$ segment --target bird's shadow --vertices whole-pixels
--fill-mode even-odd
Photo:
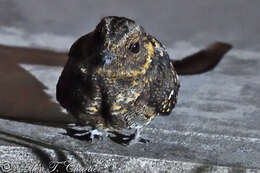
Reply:
[[[2,46],[0,44],[0,96],[0,118],[5,119],[35,123],[39,122],[45,124],[58,124],[71,123],[74,121],[73,117],[69,116],[61,111],[61,108],[59,104],[52,101],[52,98],[44,91],[49,88],[40,81],[28,71],[22,68],[20,64],[33,64],[51,66],[63,66],[67,59],[66,53],[58,53],[51,51],[36,49],[22,48],[18,47]],[[46,75],[49,73],[46,71]]]
[[[13,121],[19,121],[34,124],[38,124],[50,126],[62,126],[67,123],[74,123],[74,118],[62,112],[60,106],[52,101],[51,102],[51,97],[43,91],[47,88],[36,78],[32,74],[21,67],[20,64],[34,64],[52,66],[63,66],[67,59],[66,53],[58,53],[51,51],[36,49],[6,46],[0,45],[0,83],[1,81],[0,90],[0,119],[7,119]],[[27,137],[22,135],[18,132],[9,132],[1,128],[0,131],[0,140],[6,142],[11,145],[12,144],[29,148],[36,157],[38,157],[44,168],[49,168],[51,162],[57,160],[57,162],[68,161],[68,155],[72,155],[78,162],[83,167],[85,164],[82,158],[78,156],[75,152],[66,149],[59,146],[56,146],[35,140],[31,136]],[[60,172],[66,172],[64,165],[58,164],[56,169]],[[56,155],[56,159],[51,156],[49,152],[45,151],[46,148],[54,151]],[[5,127],[2,124],[0,127]]]

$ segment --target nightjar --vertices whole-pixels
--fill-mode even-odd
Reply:
[[[182,60],[171,60],[164,45],[159,42],[156,38],[149,34],[139,25],[134,21],[125,17],[109,16],[103,18],[93,31],[79,38],[71,47],[69,53],[69,58],[58,81],[56,95],[59,102],[62,106],[78,120],[78,125],[85,126],[90,126],[95,129],[117,133],[124,129],[139,129],[148,124],[158,115],[169,115],[176,104],[180,83],[178,79],[178,75],[185,75],[202,73],[211,69],[219,62],[222,57],[232,46],[224,43],[214,43],[206,49],[201,51]]]

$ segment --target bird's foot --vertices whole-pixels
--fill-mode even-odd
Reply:
[[[71,125],[70,125],[65,128],[66,132],[67,133],[62,133],[64,134],[77,139],[87,141],[92,141],[96,139],[103,139],[104,136],[109,137],[112,141],[122,145],[130,145],[138,143],[149,143],[150,141],[141,137],[140,132],[141,134],[141,130],[140,129],[136,129],[135,133],[131,134],[126,134],[120,133],[116,131],[108,131],[104,130],[96,129],[86,126],[80,126],[73,124]]]
[[[89,141],[93,141],[95,139],[102,139],[104,134],[103,132],[98,130],[99,129],[88,129],[86,130],[70,128],[67,128],[65,129],[66,131],[65,135],[67,135],[74,138],[81,140]]]
[[[109,135],[109,138],[113,141],[119,144],[124,145],[130,145],[138,143],[148,143],[151,142],[147,139],[143,139],[145,138],[140,137],[140,132],[136,132],[132,134],[128,135],[123,134],[116,132],[109,132],[113,135]]]

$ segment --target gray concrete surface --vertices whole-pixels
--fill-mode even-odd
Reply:
[[[90,143],[74,139],[62,134],[65,130],[58,128],[54,128],[7,120],[0,120],[0,171],[9,166],[13,169],[22,172],[22,168],[26,170],[31,169],[34,165],[36,170],[52,161],[70,160],[77,162],[76,167],[89,168],[93,173],[95,168],[101,172],[230,172],[260,172],[260,79],[260,54],[259,21],[259,1],[254,0],[250,1],[235,0],[225,1],[169,1],[131,1],[123,2],[115,0],[107,2],[103,1],[94,2],[80,1],[65,1],[61,4],[55,1],[28,1],[2,0],[0,4],[0,25],[1,43],[18,44],[29,46],[56,48],[66,50],[73,40],[92,29],[100,18],[107,15],[119,15],[130,16],[135,19],[167,45],[172,58],[179,57],[193,52],[214,40],[228,41],[232,43],[235,47],[213,72],[197,76],[181,77],[181,87],[178,105],[169,117],[158,117],[148,127],[144,129],[143,136],[151,140],[149,144],[137,144],[125,147],[114,143],[107,138]],[[37,77],[47,88],[52,89],[55,83],[48,83],[32,69],[25,69]],[[56,76],[61,71],[57,70],[50,74],[43,68],[50,77]],[[41,33],[47,33],[48,37]],[[56,38],[50,42],[50,38]],[[51,90],[48,94],[53,95]],[[61,43],[61,47],[56,45]]]
[[[177,106],[170,116],[156,118],[143,132],[143,137],[148,139],[152,142],[145,144],[138,144],[127,146],[123,146],[115,143],[106,138],[102,140],[97,140],[92,143],[75,139],[63,134],[65,131],[59,128],[55,128],[7,120],[0,120],[0,159],[3,166],[7,160],[12,166],[18,164],[19,171],[21,171],[21,165],[33,166],[39,162],[47,164],[52,161],[56,161],[71,160],[85,168],[102,168],[101,172],[132,172],[130,171],[150,172],[259,172],[260,168],[260,161],[259,114],[260,110],[259,93],[260,84],[259,77],[259,70],[260,64],[259,55],[255,56],[252,54],[245,57],[240,55],[247,54],[247,52],[235,50],[227,55],[227,56],[214,71],[199,76],[181,77],[182,84],[179,97],[179,101]],[[54,96],[54,89],[57,78],[62,68],[31,65],[23,65],[23,68],[27,70],[46,86],[50,89],[47,93]]]

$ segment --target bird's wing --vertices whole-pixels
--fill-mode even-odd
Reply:
[[[153,79],[151,83],[150,90],[150,100],[149,104],[152,106],[156,107],[156,111],[162,115],[169,115],[172,110],[175,106],[177,100],[177,96],[179,88],[179,81],[173,66],[171,62],[169,63],[163,63],[163,60],[162,60],[158,62],[157,70],[155,70],[156,74],[153,74]],[[165,61],[169,61],[166,58]]]
[[[223,57],[232,47],[230,44],[222,42],[215,42],[204,49],[196,53],[186,57],[180,60],[173,60],[173,64],[176,71],[178,75],[191,75],[203,73],[212,70],[220,61]]]

